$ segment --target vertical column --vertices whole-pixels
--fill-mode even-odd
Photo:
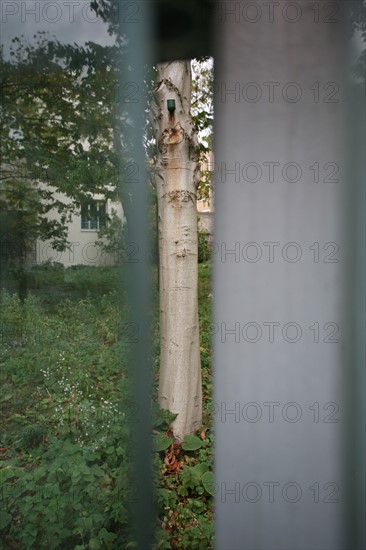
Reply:
[[[216,14],[217,33],[220,37],[220,48],[217,52],[215,155],[216,170],[215,283],[215,365],[217,549],[224,550],[343,549],[347,547],[346,526],[346,394],[345,387],[351,367],[346,269],[350,242],[346,198],[351,192],[346,163],[346,59],[345,16],[341,2],[219,2]]]
[[[121,152],[120,173],[125,187],[120,191],[132,199],[129,206],[128,229],[128,240],[133,243],[137,251],[137,261],[128,264],[128,292],[132,323],[138,336],[131,345],[130,362],[132,379],[134,387],[136,418],[135,431],[131,446],[135,463],[135,480],[130,480],[136,488],[135,494],[136,500],[134,533],[138,549],[143,550],[151,548],[153,538],[151,428],[151,397],[152,389],[150,328],[151,306],[151,275],[149,259],[148,204],[148,181],[145,152],[143,146],[143,137],[147,103],[146,89],[149,84],[149,71],[153,63],[152,52],[152,20],[150,3],[142,1],[130,2],[120,1],[116,9],[119,17],[119,34],[124,40],[123,53],[120,58],[121,74],[120,90],[129,86],[135,92],[132,99],[120,105],[122,117],[125,121],[123,138],[127,147]]]

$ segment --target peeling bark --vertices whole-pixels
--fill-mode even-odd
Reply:
[[[151,110],[151,120],[154,128],[157,146],[157,155],[155,175],[158,203],[159,273],[160,289],[160,364],[159,401],[160,407],[179,414],[173,424],[174,437],[181,441],[185,434],[192,433],[202,425],[202,395],[198,315],[198,259],[196,194],[199,181],[199,144],[192,122],[190,110],[191,84],[191,69],[189,61],[178,61],[158,65],[158,82],[154,90],[154,99]],[[174,99],[176,108],[171,114],[167,108],[167,99]]]

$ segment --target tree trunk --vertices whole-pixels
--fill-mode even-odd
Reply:
[[[159,274],[160,286],[160,367],[159,406],[179,415],[173,423],[174,436],[181,441],[185,435],[193,432],[202,425],[202,397],[198,313],[198,265],[196,193],[199,180],[199,144],[192,122],[190,110],[191,98],[191,69],[189,60],[158,64],[158,83],[154,90],[154,100],[152,105],[151,116],[157,142],[156,181],[158,204]],[[167,99],[175,100],[175,112],[168,112]]]

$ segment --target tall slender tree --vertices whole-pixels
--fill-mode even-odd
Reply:
[[[191,115],[191,66],[189,60],[158,64],[158,81],[154,90],[151,117],[155,133],[157,148],[155,177],[158,201],[158,225],[160,292],[160,366],[159,405],[177,414],[173,427],[174,436],[179,440],[200,427],[202,418],[202,400],[197,291],[198,281],[197,212],[196,208],[197,188],[200,180],[199,161],[200,148]]]

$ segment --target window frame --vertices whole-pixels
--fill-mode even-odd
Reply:
[[[82,204],[80,208],[80,230],[84,232],[97,232],[103,229],[107,226],[107,201],[99,200],[95,199],[91,199],[91,200]],[[96,211],[95,219],[96,221],[96,227],[91,229],[90,225],[93,220],[90,215],[91,207],[95,205]],[[105,224],[101,225],[101,216],[100,209],[104,207],[104,223]],[[88,217],[85,221],[85,215],[82,210],[87,207],[88,213]],[[83,227],[83,222],[87,221],[88,227]]]

